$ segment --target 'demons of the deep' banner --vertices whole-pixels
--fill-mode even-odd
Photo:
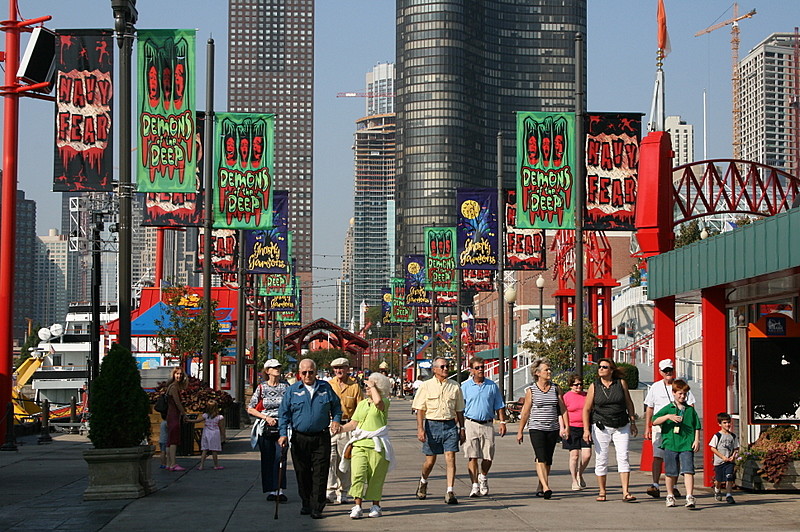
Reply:
[[[574,218],[575,200],[574,196],[575,156],[575,118],[573,113],[517,112],[517,172],[516,179],[517,201],[517,226],[521,228],[564,229],[574,228]]]
[[[55,57],[57,74],[56,83],[55,151],[53,192],[79,191],[112,191],[113,155],[112,143],[113,47],[113,36],[111,30],[59,30]]]
[[[436,292],[458,292],[458,282],[456,274],[456,231],[455,227],[436,227],[434,228],[424,228],[424,234],[426,246],[426,255],[425,253],[428,290]]]
[[[138,30],[138,95],[139,104],[137,184],[139,192],[182,192],[191,193],[196,191],[195,171],[196,165],[194,134],[196,129],[195,104],[195,30]]]
[[[273,161],[274,153],[274,115],[268,114],[233,113],[218,113],[217,118],[217,140],[214,152],[216,162],[215,169],[213,210],[214,226],[239,229],[264,229],[272,226]]]

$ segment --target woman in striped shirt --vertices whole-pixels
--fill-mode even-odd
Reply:
[[[551,499],[552,491],[549,484],[549,477],[554,451],[557,443],[561,437],[567,437],[569,424],[567,410],[557,386],[551,379],[552,374],[551,365],[547,358],[537,358],[531,366],[531,373],[534,379],[533,384],[527,389],[522,409],[517,438],[518,444],[523,442],[523,427],[528,427],[531,443],[535,454],[538,485],[536,496]]]

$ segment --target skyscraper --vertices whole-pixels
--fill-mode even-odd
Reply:
[[[303,320],[310,318],[312,295],[312,243],[313,153],[312,148],[313,124],[314,12],[314,0],[229,0],[228,110],[232,112],[273,113],[277,115],[275,127],[274,189],[290,190],[290,228],[294,233],[294,256],[303,294],[304,309]]]
[[[694,127],[682,120],[680,116],[667,116],[665,120],[665,130],[670,133],[672,143],[672,147],[675,154],[673,162],[673,166],[679,166],[694,161]]]
[[[19,339],[22,344],[27,337],[27,319],[32,319],[34,315],[34,299],[31,292],[35,290],[34,283],[35,277],[33,268],[37,247],[36,228],[36,201],[25,198],[25,191],[17,190],[16,212],[15,259],[14,273],[13,338]]]
[[[795,35],[788,33],[774,33],[755,46],[739,63],[741,83],[738,98],[741,111],[741,158],[780,168],[797,175],[800,168],[798,157],[800,121],[797,114],[800,110],[800,89],[798,85],[798,67],[795,55]]]
[[[378,64],[366,77],[368,99],[366,111],[374,113],[357,120],[354,149],[355,180],[354,189],[353,269],[351,277],[353,298],[352,304],[357,305],[364,301],[371,307],[381,304],[381,289],[387,287],[394,268],[394,230],[389,230],[394,223],[395,169],[395,120],[392,90],[395,70],[393,64]]]
[[[353,237],[354,219],[351,218],[344,242],[344,252],[342,260],[341,273],[341,277],[336,280],[336,324],[343,328],[350,328],[354,313],[353,304],[352,276],[353,266]]]
[[[570,111],[574,109],[575,77],[575,34],[586,32],[586,0],[443,0],[437,1],[397,0],[397,71],[395,104],[397,115],[397,222],[400,251],[404,254],[423,251],[423,228],[427,226],[447,226],[455,224],[455,188],[496,186],[496,134],[503,132],[503,171],[508,188],[513,183],[515,130],[515,111]]]
[[[38,236],[37,249],[35,260],[35,291],[33,295],[34,307],[33,317],[37,325],[48,327],[55,323],[63,324],[68,311],[68,286],[69,272],[77,266],[76,253],[68,254],[69,240],[67,235],[59,234],[57,229],[50,229],[47,236]]]

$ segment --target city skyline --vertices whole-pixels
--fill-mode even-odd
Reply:
[[[360,89],[364,71],[379,62],[394,61],[394,2],[361,0],[316,1],[315,86],[315,223],[314,262],[316,298],[314,316],[333,317],[335,305],[334,288],[348,222],[352,215],[353,158],[352,153],[352,123],[363,114],[363,102],[356,99],[335,99],[336,92]],[[702,143],[703,127],[702,114],[703,88],[708,90],[709,158],[731,156],[730,25],[696,39],[694,33],[731,16],[729,2],[713,1],[700,3],[665,0],[672,51],[663,64],[666,75],[666,114],[680,116],[695,127],[695,158],[703,158]],[[656,1],[619,0],[612,2],[589,2],[587,23],[588,109],[598,111],[627,111],[648,113],[655,73],[656,29]],[[60,196],[49,191],[52,178],[51,144],[46,143],[52,124],[52,108],[46,103],[24,99],[21,105],[20,189],[37,202],[37,235],[46,235],[48,227],[58,227]],[[198,27],[198,56],[205,56],[203,44],[210,34],[216,39],[216,108],[221,111],[225,99],[227,2],[207,2],[199,10],[196,2],[138,0],[139,28],[160,27]],[[55,19],[47,27],[109,27],[114,25],[110,7],[98,9],[96,2],[20,1],[21,15],[29,19],[49,12]],[[758,15],[740,23],[741,36],[740,58],[772,32],[792,32],[794,25],[784,26],[794,12],[795,2],[761,0],[742,5],[742,11],[757,8]],[[170,24],[160,6],[171,3],[170,13],[181,13],[181,24]],[[197,67],[202,80],[205,72],[204,60],[200,60]],[[198,101],[204,101],[203,87],[198,87]]]

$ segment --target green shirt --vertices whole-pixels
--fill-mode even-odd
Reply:
[[[687,406],[683,409],[679,409],[674,403],[670,403],[654,414],[653,420],[665,415],[672,414],[684,415],[681,423],[676,423],[668,419],[661,424],[661,448],[675,452],[691,451],[695,438],[695,431],[700,430],[701,426],[700,421],[695,409],[691,406]],[[676,434],[675,430],[676,426],[680,428]]]
[[[376,431],[387,424],[388,415],[388,411],[390,403],[389,399],[383,398],[384,409],[380,410],[374,405],[371,399],[365,399],[359,402],[351,419],[358,422],[358,428],[365,431]],[[374,444],[373,439],[369,438],[356,441],[353,445],[359,447],[363,447],[374,448]]]

